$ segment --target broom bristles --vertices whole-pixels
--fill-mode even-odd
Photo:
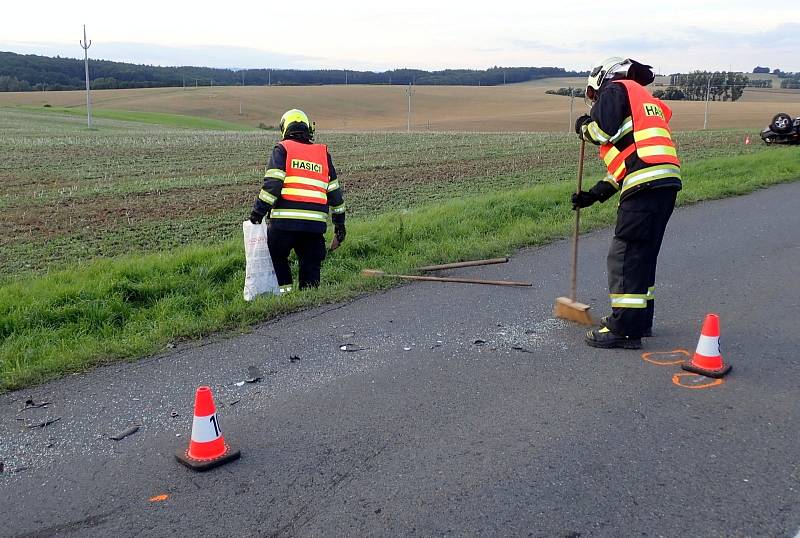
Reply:
[[[596,325],[589,310],[590,306],[570,299],[566,297],[558,297],[555,302],[554,311],[554,316],[558,318],[569,320],[584,325],[589,326]]]

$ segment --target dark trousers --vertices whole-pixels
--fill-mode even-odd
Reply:
[[[299,261],[299,288],[316,287],[320,282],[321,265],[326,256],[325,240],[323,234],[295,231],[277,230],[270,226],[268,237],[268,246],[277,278],[279,286],[283,287],[292,285],[292,276],[289,261],[289,255],[294,249]]]
[[[653,325],[655,281],[657,260],[666,227],[675,205],[677,190],[669,188],[655,188],[636,193],[620,202],[615,233],[607,258],[608,278],[613,314],[608,318],[607,326],[614,334],[633,337],[639,337]]]

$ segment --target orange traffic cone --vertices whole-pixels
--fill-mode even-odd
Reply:
[[[190,442],[188,450],[176,452],[176,459],[183,464],[192,469],[199,471],[205,471],[236,459],[240,457],[240,451],[232,449],[224,440],[220,428],[213,399],[210,388],[206,386],[200,386],[196,391],[194,415]]]
[[[731,370],[732,366],[724,364],[719,345],[720,334],[719,315],[711,313],[706,316],[696,350],[690,364],[682,363],[682,368],[687,371],[714,378],[721,378]]]

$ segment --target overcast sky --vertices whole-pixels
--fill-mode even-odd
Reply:
[[[0,25],[0,51],[83,57],[78,42],[85,22],[91,42],[90,57],[149,64],[229,67],[338,68],[380,70],[405,67],[429,69],[505,66],[557,66],[584,71],[610,55],[628,56],[652,65],[664,73],[702,69],[751,71],[755,65],[800,72],[800,0],[768,0],[760,2],[733,0],[669,0],[650,4],[641,0],[549,2],[495,0],[477,3],[409,0],[394,2],[350,0],[179,2],[144,0],[129,2],[86,0],[79,2],[28,1],[4,3]]]

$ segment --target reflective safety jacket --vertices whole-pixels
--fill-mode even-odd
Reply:
[[[285,139],[276,145],[266,171],[263,186],[254,205],[254,212],[271,218],[271,228],[314,233],[324,233],[327,228],[327,219],[330,212],[333,223],[345,223],[345,208],[342,190],[326,146],[322,144],[314,144],[305,140]]]
[[[583,132],[587,141],[600,145],[600,156],[608,170],[607,176],[592,189],[602,201],[619,191],[624,198],[644,188],[668,187],[680,190],[682,185],[679,161],[668,123],[672,115],[670,108],[660,100],[651,96],[647,90],[636,82],[628,80],[618,80],[607,83],[601,90],[598,100],[592,108],[591,121]]]

